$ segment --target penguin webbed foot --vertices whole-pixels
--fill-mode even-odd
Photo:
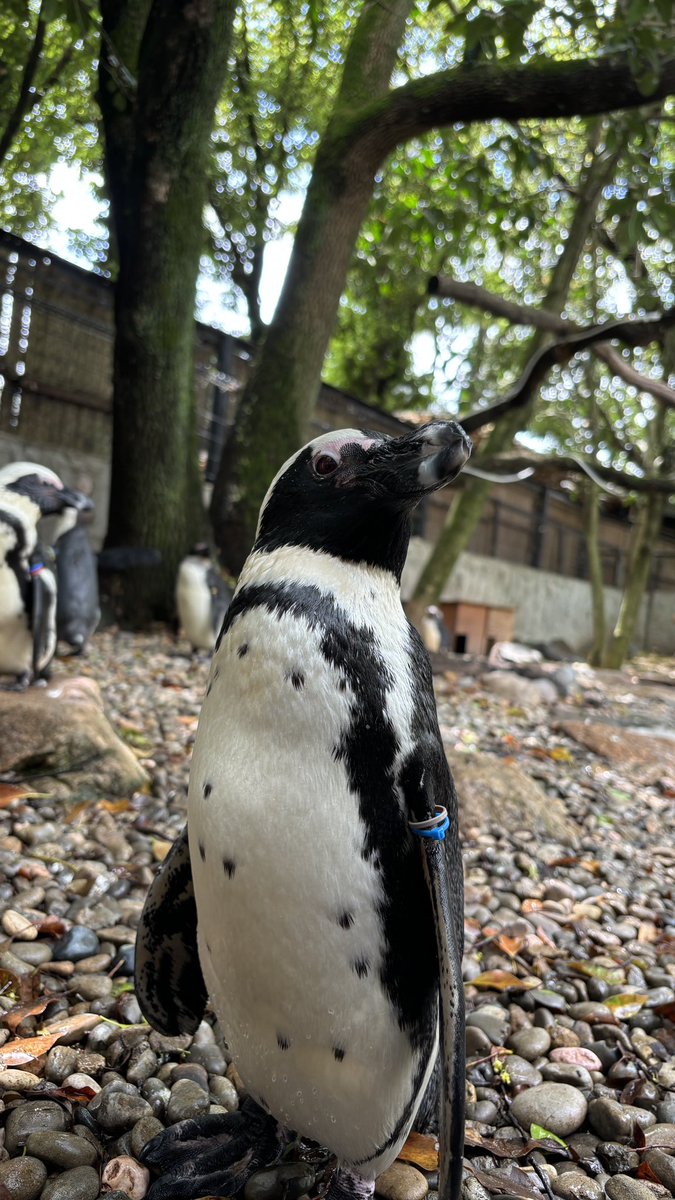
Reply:
[[[256,1170],[275,1164],[290,1137],[277,1122],[250,1099],[246,1099],[238,1111],[224,1114],[210,1114],[182,1121],[160,1133],[145,1146],[140,1157],[144,1165],[161,1175],[152,1183],[146,1200],[194,1200],[198,1197],[219,1196],[234,1197],[241,1193],[247,1181]]]
[[[26,671],[16,677],[14,682],[2,684],[0,690],[19,693],[25,691],[30,685],[32,677],[30,672]]]
[[[374,1195],[375,1183],[374,1179],[366,1179],[354,1172],[344,1167],[339,1167],[335,1172],[327,1190],[321,1200],[369,1200]]]

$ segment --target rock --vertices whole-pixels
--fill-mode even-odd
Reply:
[[[675,1124],[671,1123],[666,1124],[662,1123],[657,1123],[648,1128],[643,1130],[645,1140],[648,1147],[656,1147],[664,1149],[671,1153],[675,1153]]]
[[[75,1070],[78,1060],[77,1052],[74,1047],[57,1045],[48,1052],[45,1065],[45,1075],[46,1079],[59,1085]]]
[[[512,1114],[528,1132],[531,1123],[536,1123],[562,1137],[574,1132],[582,1125],[588,1110],[586,1099],[579,1090],[568,1085],[548,1082],[528,1089],[515,1097],[512,1104]]]
[[[424,1175],[414,1167],[401,1161],[396,1161],[376,1179],[375,1192],[387,1200],[423,1200],[429,1189],[427,1181]]]
[[[12,1200],[36,1200],[41,1194],[47,1178],[47,1170],[43,1163],[36,1158],[26,1156],[10,1159],[0,1163],[0,1187],[5,1188],[5,1194]]]
[[[597,1155],[605,1170],[611,1175],[633,1171],[639,1166],[639,1155],[634,1151],[616,1142],[600,1142],[597,1148]]]
[[[80,1166],[93,1165],[97,1157],[95,1148],[86,1140],[73,1133],[54,1131],[38,1131],[29,1135],[26,1144],[27,1153],[50,1165],[66,1169]]]
[[[167,1120],[170,1124],[208,1112],[210,1103],[208,1093],[201,1085],[190,1079],[180,1079],[171,1087],[171,1095],[167,1107]]]
[[[549,701],[543,700],[538,684],[544,681],[528,679],[514,671],[506,670],[496,670],[484,674],[479,678],[482,686],[509,701],[514,705],[526,708],[536,708]],[[551,684],[554,700],[559,699],[556,688]]]
[[[603,1189],[601,1184],[577,1169],[560,1174],[549,1179],[550,1186],[553,1193],[565,1200],[600,1200],[603,1194]]]
[[[593,1081],[589,1072],[586,1068],[563,1062],[547,1062],[541,1069],[542,1077],[548,1081],[562,1083],[582,1089],[592,1089]]]
[[[82,925],[75,925],[60,939],[53,944],[53,957],[55,961],[69,961],[76,962],[99,952],[100,944],[99,938],[94,931]]]
[[[129,795],[147,782],[147,775],[131,751],[117,736],[102,711],[99,695],[91,694],[91,680],[86,680],[86,692],[74,689],[71,679],[67,684],[39,689],[33,688],[22,693],[0,692],[0,725],[3,735],[0,751],[0,773],[21,772],[25,769],[40,773],[40,789],[55,797],[90,799],[94,793],[106,798]]]
[[[12,909],[6,909],[2,915],[1,921],[4,932],[9,936],[15,937],[21,941],[32,941],[36,939],[38,935],[38,931],[35,923],[16,910]]]
[[[308,1164],[287,1162],[255,1172],[247,1181],[243,1193],[244,1200],[296,1200],[314,1187],[316,1175],[314,1171]]]
[[[228,1111],[233,1112],[237,1110],[239,1106],[239,1098],[235,1088],[231,1081],[223,1076],[214,1075],[209,1077],[209,1083],[210,1093],[216,1103],[222,1106]]]
[[[92,1166],[79,1166],[54,1177],[48,1181],[41,1194],[40,1200],[97,1200],[99,1193],[99,1174]]]
[[[32,1073],[24,1070],[8,1068],[4,1070],[0,1070],[0,1089],[4,1090],[27,1091],[39,1085],[40,1081],[39,1077]]]
[[[149,1170],[128,1156],[122,1156],[111,1159],[106,1165],[102,1177],[102,1184],[109,1189],[119,1189],[131,1200],[143,1200],[148,1190],[150,1179]]]
[[[646,1151],[644,1159],[652,1171],[664,1185],[675,1197],[675,1158],[659,1149],[654,1148]]]
[[[129,1130],[144,1116],[149,1115],[152,1111],[151,1106],[143,1098],[136,1094],[131,1094],[121,1091],[110,1091],[105,1087],[96,1098],[98,1102],[95,1117],[103,1130],[109,1134],[118,1134]]]
[[[675,746],[672,740],[653,736],[645,736],[621,726],[589,722],[573,721],[565,721],[559,726],[566,734],[595,753],[609,760],[615,767],[630,764],[643,764],[650,767],[657,761],[662,771],[675,772]]]
[[[554,1062],[571,1064],[584,1067],[589,1071],[596,1070],[602,1070],[602,1063],[599,1057],[592,1051],[583,1047],[559,1047],[551,1051],[550,1055],[550,1059]]]
[[[605,1191],[610,1200],[654,1200],[654,1193],[647,1184],[624,1174],[617,1174],[607,1181],[605,1185]]]
[[[601,1097],[590,1102],[588,1110],[589,1121],[592,1128],[603,1141],[628,1141],[632,1131],[632,1121],[624,1106],[609,1097]]]
[[[66,1129],[67,1115],[64,1109],[54,1101],[42,1100],[30,1100],[11,1110],[7,1118],[5,1128],[5,1147],[11,1156],[23,1148],[29,1135],[34,1132],[46,1130],[62,1131]]]
[[[479,753],[466,754],[446,749],[446,755],[456,783],[462,822],[469,824],[497,824],[507,829],[529,828],[532,833],[554,838],[568,845],[577,846],[578,832],[559,799],[548,794],[518,766],[494,755]]]
[[[164,1127],[161,1122],[154,1115],[146,1115],[139,1120],[133,1127],[130,1140],[132,1153],[138,1159],[144,1147],[153,1137],[162,1132]]]
[[[523,1058],[531,1062],[541,1055],[545,1055],[549,1049],[551,1044],[550,1036],[545,1029],[532,1026],[511,1034],[506,1045]]]

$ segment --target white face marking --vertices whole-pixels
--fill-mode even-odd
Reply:
[[[40,464],[34,462],[22,461],[7,464],[0,469],[0,487],[6,487],[27,476],[36,475],[44,482],[62,490],[64,485],[62,481],[56,473]]]

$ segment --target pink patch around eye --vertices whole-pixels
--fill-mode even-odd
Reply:
[[[340,458],[342,450],[349,445],[358,445],[366,450],[373,446],[377,443],[377,439],[371,438],[362,438],[351,437],[347,438],[337,439],[324,443],[317,452],[319,454],[333,454]]]

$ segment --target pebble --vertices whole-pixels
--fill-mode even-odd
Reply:
[[[274,1167],[255,1172],[246,1183],[243,1192],[244,1200],[296,1200],[313,1188],[316,1176],[310,1165],[303,1163],[283,1162]]]
[[[29,1100],[11,1110],[5,1124],[5,1147],[10,1155],[22,1150],[29,1135],[34,1132],[46,1130],[62,1131],[66,1129],[67,1115],[64,1109],[54,1101],[42,1100]]]
[[[25,941],[32,941],[36,939],[38,935],[38,930],[34,922],[15,910],[6,908],[2,915],[1,921],[3,930],[7,935]]]
[[[0,1071],[0,1090],[6,1090],[25,1091],[30,1090],[40,1084],[40,1078],[36,1075],[30,1072],[19,1069],[8,1068]]]
[[[36,1200],[40,1197],[47,1178],[47,1170],[43,1163],[37,1159],[29,1156],[17,1157],[0,1163],[0,1186],[4,1188],[9,1200]]]
[[[376,1179],[375,1192],[386,1200],[423,1200],[429,1190],[427,1181],[424,1175],[414,1167],[401,1161],[396,1161]]]
[[[208,1112],[210,1103],[208,1093],[202,1086],[191,1079],[179,1079],[172,1087],[170,1096],[166,1111],[167,1123],[170,1124]]]
[[[551,1178],[549,1182],[552,1192],[563,1200],[600,1200],[603,1194],[603,1187],[598,1181],[589,1177],[579,1170],[572,1170]]]
[[[54,960],[77,962],[99,952],[100,944],[97,934],[92,930],[83,925],[74,925],[61,939],[54,944],[52,951]]]
[[[148,1190],[150,1179],[149,1170],[129,1156],[122,1156],[111,1159],[106,1165],[102,1177],[102,1182],[106,1189],[118,1189],[131,1200],[143,1200]]]
[[[581,1091],[568,1085],[548,1082],[528,1089],[515,1097],[511,1107],[512,1116],[528,1131],[531,1123],[540,1125],[561,1137],[575,1132],[583,1124],[588,1108],[587,1102]]]
[[[551,1038],[546,1029],[532,1026],[511,1034],[507,1041],[507,1046],[514,1050],[516,1054],[530,1062],[547,1053],[551,1045]]]
[[[99,1192],[99,1175],[97,1170],[90,1166],[78,1166],[50,1179],[45,1186],[39,1200],[98,1200]]]
[[[592,1128],[603,1141],[624,1141],[630,1137],[632,1130],[632,1122],[624,1107],[615,1100],[608,1097],[601,1097],[591,1101],[588,1108],[589,1121]]]
[[[640,1180],[634,1179],[625,1174],[617,1174],[608,1180],[605,1185],[605,1191],[610,1200],[654,1200],[654,1193],[648,1185]]]
[[[653,1172],[658,1178],[670,1191],[675,1197],[675,1158],[660,1149],[654,1148],[646,1151],[644,1155],[644,1160]]]
[[[147,1101],[137,1094],[131,1094],[117,1090],[109,1091],[113,1084],[105,1086],[95,1099],[98,1103],[95,1112],[95,1118],[103,1130],[109,1134],[117,1134],[129,1130],[144,1116],[149,1114],[153,1111]]]
[[[39,1131],[30,1134],[26,1143],[27,1153],[50,1165],[65,1168],[72,1168],[80,1166],[93,1165],[97,1157],[96,1150],[89,1142],[73,1133],[57,1131]]]

